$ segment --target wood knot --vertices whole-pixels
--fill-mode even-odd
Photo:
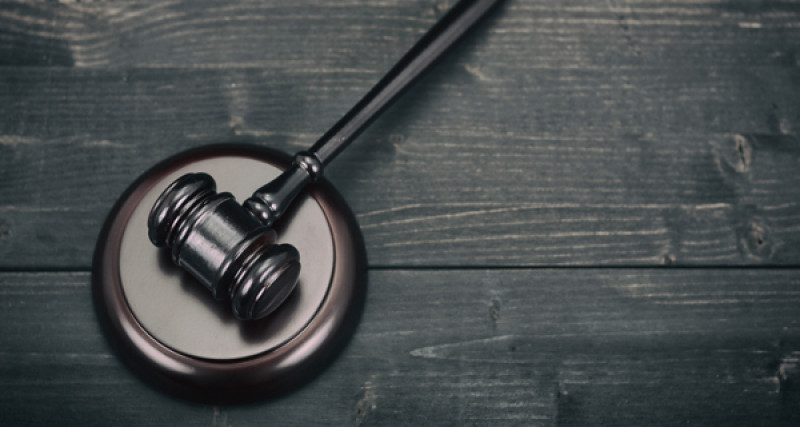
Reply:
[[[735,134],[725,138],[721,141],[712,142],[714,155],[715,155],[718,167],[723,175],[738,174],[743,174],[749,171],[751,167],[753,159],[753,146],[746,136],[739,134]]]
[[[737,134],[733,136],[733,141],[735,152],[735,159],[731,164],[738,173],[743,173],[749,170],[752,159],[752,147],[745,137]]]
[[[773,256],[778,245],[774,241],[770,228],[762,218],[758,217],[753,217],[747,224],[740,237],[740,246],[746,256],[759,259],[769,259]]]
[[[361,395],[355,406],[355,425],[360,426],[365,420],[369,413],[373,411],[377,408],[376,401],[377,397],[376,390],[376,386],[370,381],[366,381],[362,389]],[[375,377],[373,374],[373,380]]]

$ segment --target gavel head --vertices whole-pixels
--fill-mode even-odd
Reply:
[[[289,296],[296,285],[300,270],[299,253],[293,246],[286,244],[276,244],[276,231],[264,225],[236,201],[230,193],[216,193],[216,185],[212,177],[203,173],[191,173],[178,178],[161,194],[151,210],[148,220],[149,238],[157,247],[170,247],[173,262],[185,269],[208,289],[219,300],[230,300],[235,317],[239,319],[257,319],[265,317],[273,311]]]

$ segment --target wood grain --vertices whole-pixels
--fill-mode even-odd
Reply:
[[[350,202],[364,229],[372,266],[530,265],[797,264],[800,251],[798,159],[800,147],[796,134],[788,133],[800,111],[800,87],[793,71],[773,66],[732,71],[656,69],[516,72],[499,63],[481,68],[492,80],[480,80],[466,71],[472,61],[446,63],[390,111],[329,170],[328,176]],[[0,91],[7,93],[0,114],[7,119],[0,124],[1,265],[50,268],[88,268],[96,231],[116,198],[138,174],[168,155],[197,145],[224,141],[253,142],[293,152],[307,146],[370,87],[368,75],[347,73],[269,74],[259,70],[135,70],[113,71],[40,68],[0,68]]]
[[[370,265],[370,288],[363,320],[349,347],[316,381],[284,398],[243,406],[212,407],[176,400],[140,382],[109,349],[92,310],[88,275],[95,239],[110,206],[135,177],[170,154],[208,143],[247,142],[294,152],[315,142],[454,1],[450,0],[226,1],[162,0],[144,3],[7,1],[0,4],[0,391],[0,425],[565,425],[800,425],[800,334],[798,324],[800,242],[800,1],[686,0],[510,0],[369,130],[326,173],[354,209],[365,235]]]
[[[798,15],[795,1],[752,7],[740,2],[586,2],[511,2],[369,132],[328,174],[358,214],[366,236],[372,266],[665,265],[798,264],[797,163],[800,86],[797,79]],[[358,99],[390,64],[447,8],[436,2],[217,3],[67,3],[54,6],[12,1],[0,13],[6,32],[0,43],[9,53],[0,78],[2,126],[0,130],[0,265],[4,268],[88,268],[95,233],[117,195],[139,174],[166,155],[201,144],[224,141],[254,142],[292,151],[306,147]]]
[[[349,1],[287,0],[267,2],[235,1],[226,2],[174,0],[143,3],[121,1],[103,2],[65,2],[55,5],[29,1],[6,2],[0,17],[6,65],[55,65],[85,67],[244,67],[302,69],[358,69],[379,72],[387,67],[455,1]],[[798,0],[755,2],[728,0],[654,2],[649,0],[569,1],[509,1],[489,28],[478,49],[492,61],[513,62],[524,68],[577,69],[635,66],[650,64],[674,66],[687,65],[742,66],[773,64],[797,66]]]
[[[87,273],[0,273],[0,385],[0,421],[4,425],[39,424],[123,425],[155,422],[188,425],[259,425],[277,423],[284,425],[467,424],[555,425],[707,425],[736,424],[791,425],[800,421],[797,384],[800,331],[796,314],[800,296],[800,280],[794,270],[618,269],[527,269],[518,270],[397,270],[371,271],[368,303],[360,328],[345,352],[320,378],[286,398],[244,406],[212,407],[175,400],[147,387],[125,369],[107,347],[92,311]]]

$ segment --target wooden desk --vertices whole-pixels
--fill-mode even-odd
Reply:
[[[292,152],[309,145],[355,102],[447,8],[451,1],[173,1],[133,3],[5,2],[0,10],[0,425],[424,425],[429,424],[610,425],[797,425],[800,421],[800,89],[800,1],[511,0],[353,145],[327,173],[357,213],[369,249],[369,294],[361,326],[343,354],[315,381],[285,398],[245,406],[213,407],[179,401],[147,386],[125,368],[107,346],[93,311],[89,283],[92,251],[104,217],[127,184],[157,161],[187,148],[224,141],[256,143]]]

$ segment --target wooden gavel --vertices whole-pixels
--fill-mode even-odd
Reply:
[[[158,247],[170,247],[173,261],[188,271],[220,300],[230,299],[234,315],[239,319],[260,319],[274,311],[289,296],[296,285],[300,272],[299,253],[292,245],[275,243],[277,234],[271,227],[286,211],[296,197],[306,186],[322,177],[324,168],[417,79],[455,42],[500,0],[462,0],[434,25],[366,95],[307,151],[301,151],[294,156],[293,164],[279,176],[254,192],[241,206],[230,193],[216,193],[216,185],[212,177],[203,173],[187,174],[174,181],[160,196],[151,210],[148,221],[150,241]]]

